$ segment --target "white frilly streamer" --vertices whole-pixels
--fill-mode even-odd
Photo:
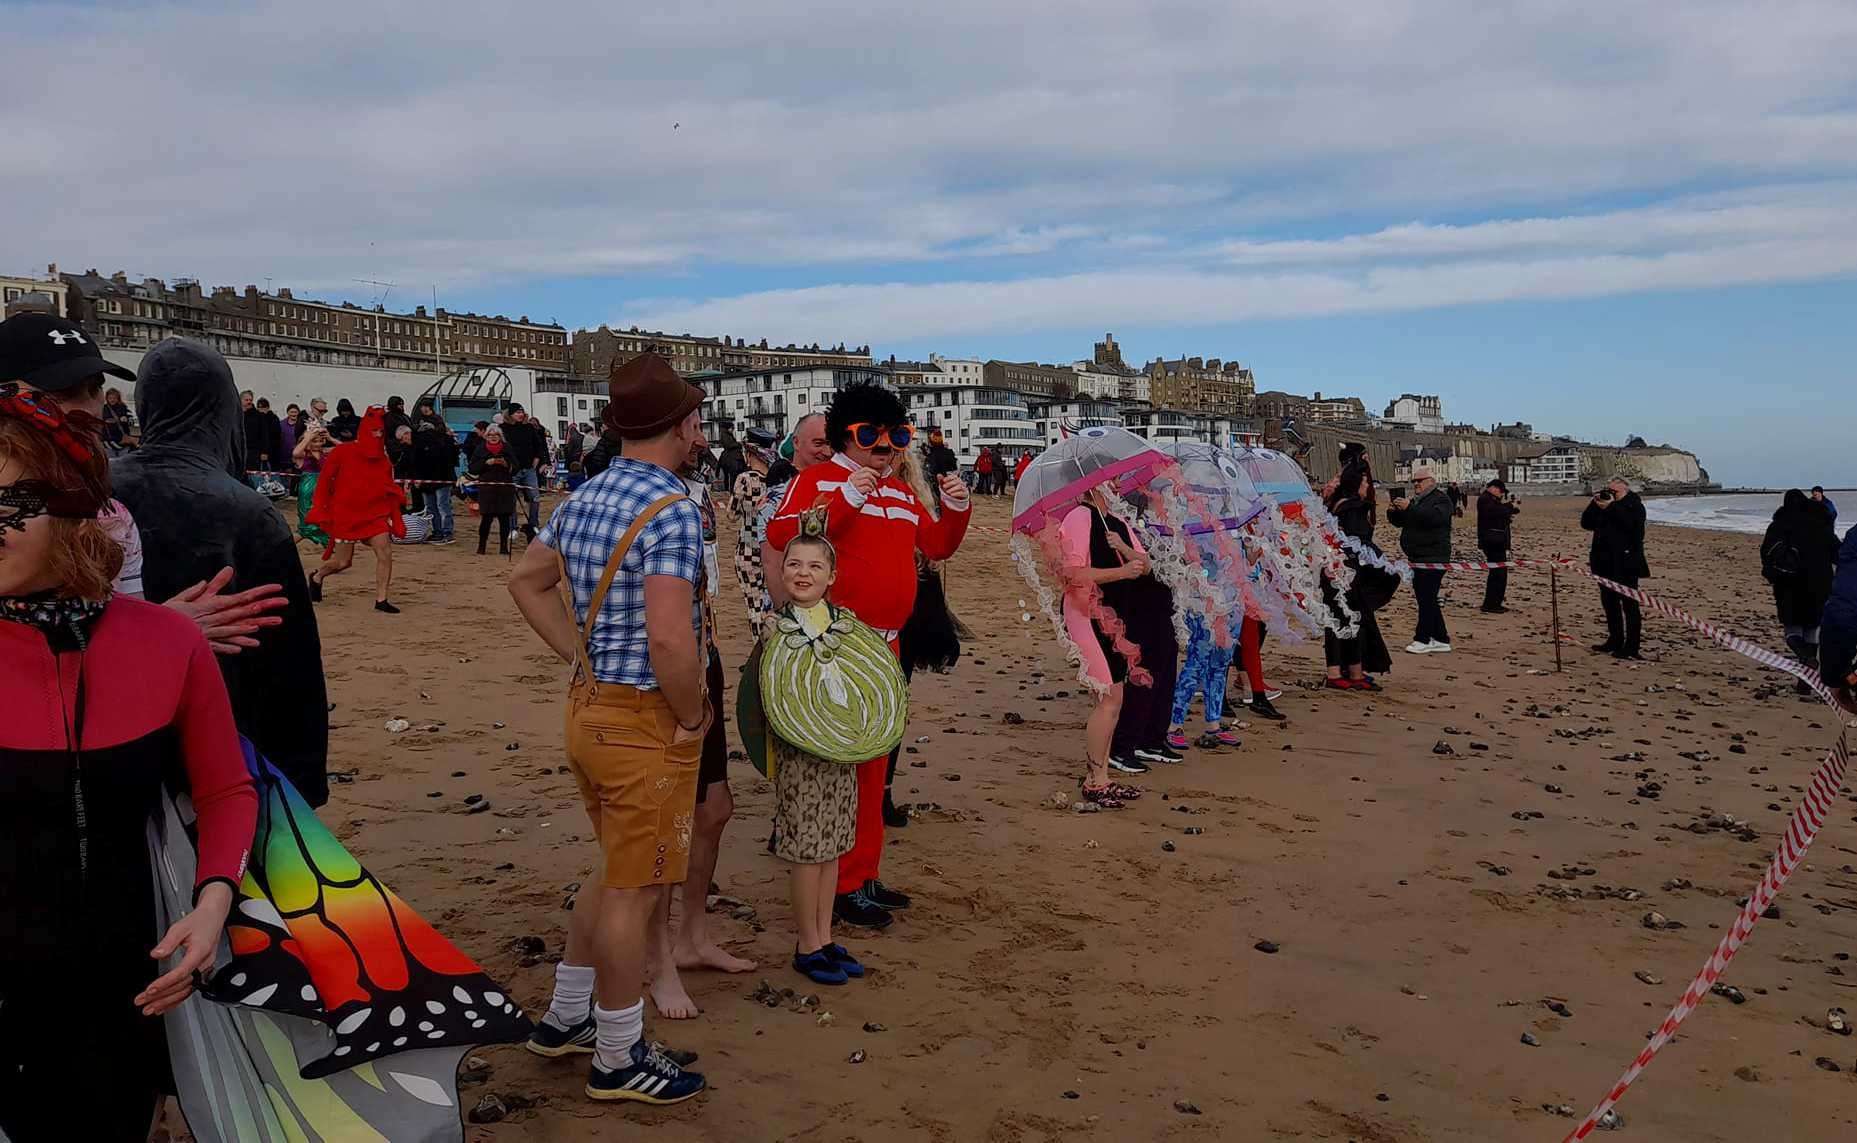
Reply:
[[[1346,639],[1357,632],[1359,618],[1342,598],[1339,616],[1323,602],[1319,578],[1330,566],[1328,547],[1312,527],[1295,525],[1286,519],[1274,497],[1265,495],[1266,510],[1252,524],[1262,532],[1265,573],[1286,601],[1285,614],[1291,621],[1285,637],[1318,636],[1325,628]],[[1339,589],[1346,590],[1340,576],[1330,575]],[[1351,573],[1346,574],[1347,583],[1351,583]]]
[[[1205,614],[1217,611],[1216,599],[1210,583],[1192,566],[1180,542],[1180,531],[1174,528],[1172,535],[1165,535],[1144,527],[1144,544],[1149,556],[1152,574],[1171,590],[1173,601],[1171,620],[1179,645],[1184,648],[1190,639],[1185,617],[1189,611]],[[1131,504],[1120,497],[1113,486],[1102,486],[1111,512],[1125,521],[1144,520],[1143,515]],[[1151,484],[1145,490],[1152,496],[1169,494],[1157,485]],[[1173,520],[1184,518],[1180,511],[1166,513]]]

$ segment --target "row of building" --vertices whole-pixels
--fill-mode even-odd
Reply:
[[[292,366],[396,370],[439,378],[477,370],[514,369],[531,382],[530,407],[563,436],[569,422],[595,424],[604,405],[608,370],[649,350],[664,356],[679,373],[706,387],[705,427],[713,439],[727,442],[752,426],[783,433],[846,384],[875,380],[900,389],[921,427],[938,426],[965,464],[990,447],[1009,460],[1058,442],[1068,427],[1115,424],[1152,440],[1196,440],[1216,443],[1294,440],[1284,426],[1313,426],[1347,432],[1444,435],[1452,443],[1402,448],[1397,480],[1421,460],[1437,469],[1442,480],[1473,484],[1499,474],[1519,483],[1557,483],[1580,478],[1578,451],[1519,424],[1494,426],[1486,436],[1541,444],[1518,463],[1483,460],[1476,426],[1448,423],[1439,396],[1402,394],[1374,415],[1360,398],[1257,391],[1252,371],[1236,361],[1186,356],[1129,366],[1112,332],[1093,345],[1091,356],[1063,364],[930,356],[927,361],[873,360],[868,346],[785,345],[606,326],[571,333],[556,323],[416,307],[410,314],[297,297],[291,289],[205,288],[197,281],[63,273],[53,264],[43,278],[0,278],[0,302],[10,306],[30,295],[39,305],[83,323],[106,349],[134,353],[175,334],[207,340],[227,356]]]

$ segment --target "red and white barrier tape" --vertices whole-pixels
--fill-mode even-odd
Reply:
[[[1648,1042],[1601,1101],[1566,1138],[1566,1143],[1585,1139],[1601,1124],[1655,1055],[1671,1040],[1677,1028],[1705,999],[1812,846],[1844,784],[1850,753],[1847,727],[1813,775],[1804,798],[1791,816],[1786,830],[1763,875],[1731,927]],[[1465,561],[1431,564],[1377,558],[1351,537],[1341,536],[1342,544],[1362,559],[1400,575],[1415,569],[1464,571],[1534,567],[1564,568],[1590,578],[1603,589],[1626,597],[1701,634],[1730,651],[1799,679],[1845,720],[1834,694],[1812,667],[1769,650],[1644,591],[1598,575],[1564,557],[1483,562]]]
[[[1731,927],[1698,974],[1642,1050],[1585,1120],[1565,1138],[1569,1141],[1585,1139],[1616,1104],[1661,1048],[1670,1041],[1677,1027],[1701,1004],[1806,854],[1843,784],[1849,759],[1848,730],[1841,736],[1815,774],[1801,804],[1795,809],[1784,836],[1761,879]]]
[[[474,487],[510,487],[525,488],[536,487],[521,482],[505,481],[486,481],[466,476],[462,478],[464,482]],[[407,486],[456,486],[460,478],[449,480],[419,479],[396,479],[395,483]],[[282,472],[263,470],[247,470],[245,476],[258,476],[288,479],[304,476],[319,475],[313,472]],[[547,486],[542,484],[541,488],[545,490]]]

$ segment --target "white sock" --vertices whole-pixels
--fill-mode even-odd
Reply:
[[[593,1012],[597,1026],[597,1038],[595,1060],[598,1067],[605,1071],[613,1071],[631,1065],[631,1048],[643,1038],[643,1002],[642,997],[633,1006],[618,1010],[610,1010],[594,1005]]]
[[[592,1002],[592,992],[595,980],[595,970],[593,966],[576,965],[560,962],[555,967],[555,987],[549,1008],[544,1018],[560,1030],[568,1030],[587,1019]]]

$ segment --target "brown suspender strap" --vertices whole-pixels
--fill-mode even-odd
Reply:
[[[577,665],[580,676],[592,685],[596,681],[590,663],[590,639],[593,628],[613,581],[624,559],[641,531],[661,510],[678,501],[688,499],[684,494],[671,493],[655,501],[636,517],[615,545],[591,598],[583,627],[576,645]]]

